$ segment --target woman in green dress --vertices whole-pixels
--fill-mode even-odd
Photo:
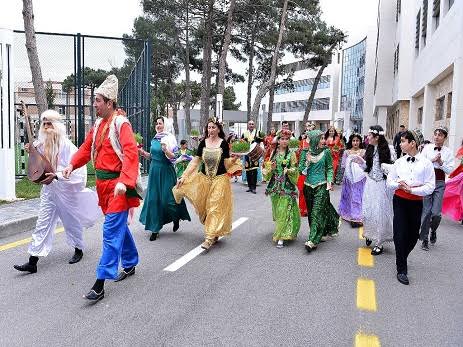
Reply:
[[[156,240],[160,231],[164,225],[173,222],[173,232],[179,230],[179,220],[191,220],[184,201],[177,204],[172,193],[172,188],[177,184],[177,178],[173,163],[175,160],[175,154],[178,150],[177,143],[174,135],[164,132],[164,120],[161,116],[156,119],[156,134],[151,143],[150,153],[140,149],[140,152],[144,157],[151,160],[149,172],[148,185],[144,202],[140,217],[140,222],[145,226],[145,230],[151,231],[150,241]]]
[[[288,130],[282,130],[277,141],[277,147],[272,154],[264,169],[264,177],[269,182],[265,193],[270,196],[272,204],[272,217],[276,224],[275,230],[273,234],[273,241],[277,243],[277,248],[282,248],[284,245],[284,241],[295,239],[299,231],[301,222],[299,212],[297,187],[296,185],[299,173],[296,154],[288,149],[288,143],[292,133]]]
[[[182,175],[187,167],[189,163],[193,158],[194,154],[192,150],[188,149],[188,144],[186,140],[181,140],[180,145],[180,149],[176,154],[175,168],[177,177],[178,178],[182,177]]]
[[[309,143],[309,148],[302,151],[300,156],[299,169],[306,174],[306,178],[303,191],[307,206],[310,231],[305,247],[308,252],[315,250],[319,243],[337,235],[339,224],[339,216],[330,201],[329,191],[332,190],[333,174],[333,170],[332,157],[329,149],[325,147],[325,140],[323,134],[320,130],[313,130],[308,133]]]

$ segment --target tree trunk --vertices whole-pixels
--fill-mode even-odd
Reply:
[[[227,25],[226,30],[224,36],[224,42],[222,48],[218,66],[218,77],[217,90],[217,94],[221,94],[223,97],[225,86],[225,74],[226,60],[231,40],[231,31],[233,24],[233,15],[235,4],[235,0],[230,0],[230,4],[228,12],[227,21]]]
[[[39,115],[47,109],[47,102],[44,84],[38,55],[34,25],[33,5],[31,0],[23,0],[23,16],[26,40],[26,46],[32,77],[36,102],[38,109]]]
[[[307,123],[311,108],[318,86],[320,80],[324,70],[327,66],[329,61],[325,61],[325,62],[319,69],[315,78],[307,104],[303,118],[302,123],[300,123],[300,129],[304,129],[304,124]]]
[[[274,50],[272,59],[271,68],[270,79],[263,83],[259,89],[253,104],[251,119],[257,119],[262,99],[270,88],[274,84],[276,76],[276,72],[278,60],[279,53],[283,38],[283,34],[285,30],[286,19],[287,15],[288,0],[285,0],[282,8],[280,24],[278,39]]]
[[[269,93],[269,97],[268,110],[266,126],[267,126],[267,132],[269,131],[272,126],[273,109],[274,97],[275,91],[275,87],[274,85],[270,88]]]
[[[186,0],[186,11],[185,40],[185,56],[184,60],[185,76],[185,100],[184,104],[185,116],[185,122],[186,132],[189,136],[191,132],[191,118],[190,114],[191,104],[191,95],[190,72],[190,66],[189,61],[190,57],[189,38],[189,3],[188,5],[189,0]]]
[[[205,34],[203,42],[203,67],[201,83],[201,95],[200,118],[200,126],[203,130],[205,126],[209,117],[210,100],[211,84],[211,66],[212,44],[212,24],[213,8],[214,0],[209,0],[208,3],[207,13],[205,15]]]
[[[251,101],[252,95],[252,89],[254,77],[254,67],[253,65],[255,53],[254,49],[255,37],[255,33],[253,32],[251,36],[250,49],[248,65],[248,73],[247,94],[247,121],[248,123],[251,119],[251,115],[252,105]]]

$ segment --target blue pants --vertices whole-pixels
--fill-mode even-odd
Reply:
[[[103,246],[102,253],[99,264],[96,271],[97,279],[117,279],[119,260],[120,258],[123,268],[129,268],[138,265],[138,254],[134,240],[127,225],[128,211],[125,211],[117,213],[110,213],[105,216],[105,220],[103,226]]]

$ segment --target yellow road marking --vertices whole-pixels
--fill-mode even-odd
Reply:
[[[376,299],[375,288],[375,282],[372,280],[364,278],[359,278],[357,281],[357,309],[375,312],[377,311]]]
[[[364,239],[363,234],[363,226],[362,226],[358,228],[358,234],[359,240],[363,240]]]
[[[355,347],[380,347],[381,345],[378,337],[374,335],[368,335],[361,333],[357,333],[355,337]]]
[[[364,247],[360,247],[362,248],[358,248],[358,265],[366,267],[374,267],[374,258],[371,254],[371,252],[370,248]]]
[[[2,245],[0,245],[0,251],[4,251],[10,249],[26,244],[30,243],[32,239],[31,237],[28,238],[20,240],[10,243]],[[60,227],[55,230],[55,235],[64,231],[64,227]]]

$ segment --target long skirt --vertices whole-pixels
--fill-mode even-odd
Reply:
[[[273,195],[271,196],[272,208],[272,216],[275,223],[275,230],[273,234],[273,241],[282,240],[292,240],[296,238],[300,228],[301,220],[300,222],[299,210],[296,199],[289,196]]]
[[[463,218],[463,172],[462,172],[447,181],[444,194],[442,208],[442,214],[446,215],[455,221],[461,221]]]
[[[364,217],[363,226],[363,237],[374,241],[376,245],[380,246],[385,242],[393,241],[393,208],[392,204],[393,192],[387,188],[385,180],[377,181],[367,177],[363,194],[362,212]]]
[[[140,217],[140,222],[145,226],[145,230],[148,230],[154,233],[158,233],[162,229],[163,225],[176,221],[183,220],[191,221],[185,202],[181,201],[177,204],[172,193],[172,188],[176,185],[177,179],[173,165],[161,163],[158,161],[152,161],[149,172],[148,185],[144,202]]]
[[[205,226],[205,235],[207,239],[211,239],[222,236],[229,235],[232,229],[233,203],[233,198],[229,176],[226,174],[210,178],[200,172],[190,175],[179,188],[175,187],[172,190],[176,202],[180,204],[183,198],[188,199],[194,207],[200,221]]]
[[[339,221],[339,216],[330,201],[330,196],[325,183],[314,188],[306,185],[304,187],[304,194],[307,205],[309,225],[310,225],[310,231],[308,240],[315,244],[318,244],[323,236],[330,235],[334,235],[338,233]]]
[[[362,201],[366,178],[354,184],[345,177],[344,176],[343,181],[341,194],[341,198],[338,211],[342,219],[351,222],[361,223],[363,221],[362,210]]]
[[[304,189],[304,184],[306,177],[305,175],[301,174],[300,174],[298,179],[297,186],[299,193],[299,206],[300,216],[304,217],[308,215],[307,210],[307,206],[305,200],[303,191]]]

